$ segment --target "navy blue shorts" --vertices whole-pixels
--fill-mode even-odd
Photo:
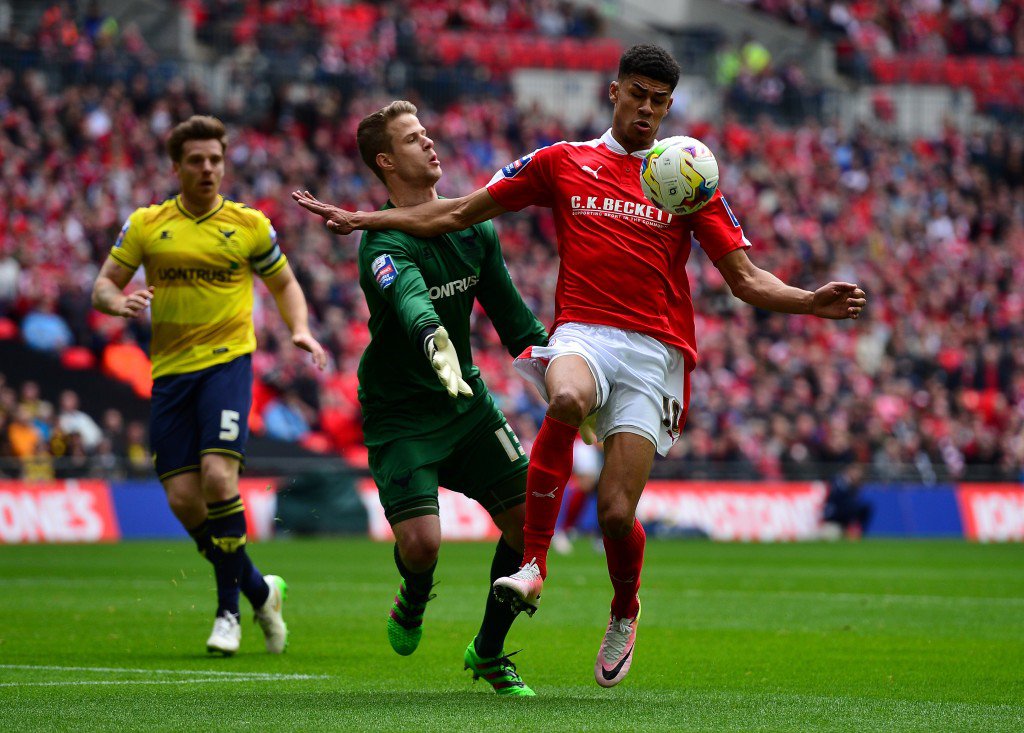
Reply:
[[[161,481],[177,474],[199,470],[201,454],[220,453],[235,457],[243,464],[245,446],[248,436],[248,418],[252,400],[252,371],[251,356],[246,354],[229,362],[194,372],[159,377],[154,381],[151,406],[150,439],[156,471]]]

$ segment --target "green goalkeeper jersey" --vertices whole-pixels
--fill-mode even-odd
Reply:
[[[546,344],[546,329],[528,308],[510,278],[493,225],[488,221],[464,230],[425,240],[393,230],[364,233],[359,250],[360,284],[368,304],[371,341],[363,355],[358,371],[360,400],[363,409],[365,442],[369,448],[412,436],[427,436],[440,430],[461,415],[492,400],[473,360],[470,344],[470,323],[475,301],[479,302],[509,353],[515,357],[528,346]],[[471,397],[451,398],[438,379],[425,354],[422,335],[430,327],[444,325],[459,356],[463,377],[475,394]],[[383,208],[394,208],[390,201]]]

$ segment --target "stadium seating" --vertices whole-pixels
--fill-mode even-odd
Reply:
[[[867,0],[855,3],[832,1],[826,3],[803,1],[779,3],[772,0],[744,0],[744,4],[815,32],[834,37],[844,50],[840,57],[855,57],[864,59],[874,81],[881,83],[940,84],[971,89],[978,108],[993,110],[1020,109],[1024,101],[1020,92],[1024,77],[1020,28],[1024,27],[1024,6],[1017,2],[992,3],[950,2],[944,3],[886,0]],[[847,62],[848,70],[855,69],[858,64]]]

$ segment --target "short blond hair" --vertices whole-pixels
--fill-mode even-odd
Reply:
[[[357,131],[357,145],[361,156],[364,162],[379,179],[384,182],[383,172],[376,161],[377,154],[393,152],[392,141],[387,129],[389,123],[403,114],[417,114],[417,107],[412,103],[405,100],[396,100],[364,118],[359,124]]]

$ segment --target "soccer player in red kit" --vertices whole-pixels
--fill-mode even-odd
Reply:
[[[459,229],[531,205],[553,208],[560,265],[552,336],[547,346],[528,349],[516,361],[517,369],[540,388],[550,404],[531,453],[527,484],[524,565],[516,574],[495,580],[495,592],[531,614],[536,609],[547,572],[547,556],[564,489],[571,472],[574,440],[583,421],[594,414],[597,436],[605,442],[605,461],[598,484],[598,513],[613,590],[610,619],[595,662],[595,679],[604,688],[620,683],[630,669],[640,613],[639,590],[646,534],[634,513],[657,452],[665,455],[680,433],[689,400],[689,374],[697,362],[693,308],[685,265],[694,239],[712,260],[737,298],[766,310],[836,319],[857,318],[866,302],[865,292],[853,283],[831,282],[812,292],[792,287],[752,263],[745,252],[751,246],[721,192],[701,210],[685,217],[659,211],[643,195],[639,180],[640,165],[670,107],[681,68],[663,48],[645,44],[627,49],[608,91],[613,108],[612,127],[598,140],[558,143],[536,151],[502,168],[487,186],[467,196],[381,212],[348,212],[320,202],[306,191],[292,194],[299,204],[324,218],[328,229],[342,235],[356,229],[399,229],[424,238]]]

